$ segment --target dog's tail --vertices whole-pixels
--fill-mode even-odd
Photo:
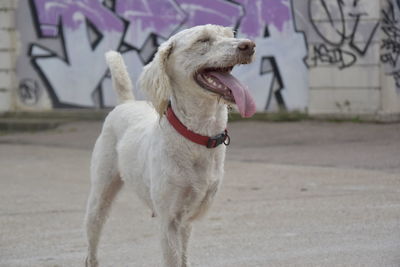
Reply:
[[[128,73],[127,69],[121,54],[115,51],[108,51],[105,55],[107,63],[111,73],[113,84],[118,96],[119,102],[123,103],[127,101],[135,99],[132,90],[133,89],[131,80]]]

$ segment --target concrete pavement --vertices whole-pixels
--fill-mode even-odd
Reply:
[[[208,216],[196,224],[190,252],[193,266],[225,267],[232,266],[400,266],[400,124],[332,123],[307,121],[288,123],[237,122],[229,124],[232,141],[227,157],[225,181]],[[82,266],[86,249],[82,226],[85,204],[89,188],[89,164],[91,149],[102,123],[92,121],[68,123],[55,130],[30,134],[17,134],[0,136],[0,266]],[[158,242],[156,218],[152,220],[149,213],[127,187],[118,199],[105,228],[99,252],[101,266],[158,266],[161,254]]]

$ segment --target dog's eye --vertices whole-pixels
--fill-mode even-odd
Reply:
[[[210,42],[210,38],[208,37],[204,38],[202,38],[197,41],[199,43],[205,43]]]

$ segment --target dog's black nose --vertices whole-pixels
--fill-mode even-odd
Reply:
[[[255,48],[256,44],[253,42],[249,40],[244,40],[246,41],[241,41],[238,46],[239,51],[247,54],[250,55],[254,54],[255,50]]]

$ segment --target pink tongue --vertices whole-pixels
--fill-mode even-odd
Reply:
[[[208,73],[215,77],[232,91],[236,104],[242,117],[246,117],[247,118],[252,116],[256,112],[256,108],[255,103],[253,99],[249,93],[246,86],[244,85],[232,75],[228,73],[213,72]]]

